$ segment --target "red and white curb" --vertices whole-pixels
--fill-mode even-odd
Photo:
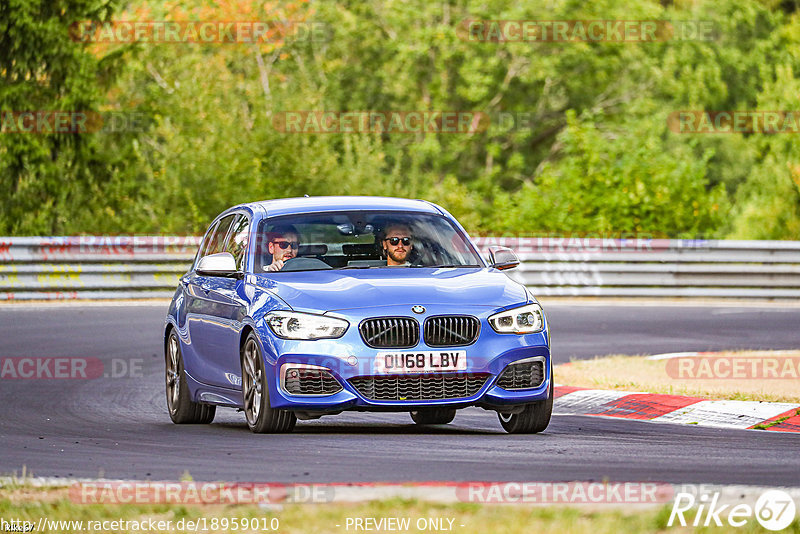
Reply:
[[[564,415],[589,415],[621,418],[722,428],[754,429],[784,432],[800,432],[800,403],[749,401],[714,400],[696,397],[640,392],[627,392],[556,385],[555,390],[554,413]],[[647,360],[668,360],[678,358],[718,357],[722,352],[677,352],[647,356]],[[768,352],[772,355],[796,355],[797,351],[776,350]]]
[[[555,386],[554,413],[561,415],[588,415],[671,423],[679,423],[710,427],[748,429],[763,425],[760,429],[783,432],[800,432],[800,404],[752,401],[709,400],[697,397],[591,389],[565,386]]]

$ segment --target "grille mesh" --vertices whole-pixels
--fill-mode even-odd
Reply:
[[[522,363],[508,365],[498,380],[497,385],[506,390],[515,390],[536,388],[541,385],[544,380],[544,365],[542,361],[531,361]]]
[[[385,317],[367,319],[360,324],[359,329],[362,338],[367,345],[374,348],[408,348],[416,346],[419,342],[419,324],[413,318],[405,317]]]
[[[362,396],[371,400],[430,400],[463,398],[470,397],[478,393],[485,383],[490,375],[486,374],[430,374],[395,376],[377,376],[359,377],[348,380],[354,386]]]
[[[432,347],[455,346],[469,345],[475,342],[479,332],[480,324],[477,318],[469,316],[435,316],[427,319],[424,324],[424,338],[427,345]]]
[[[325,395],[337,393],[342,390],[342,386],[328,371],[322,370],[315,370],[288,368],[286,372],[284,387],[288,393],[300,395]]]

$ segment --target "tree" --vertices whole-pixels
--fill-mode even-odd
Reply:
[[[7,0],[0,4],[0,106],[4,114],[4,131],[0,136],[0,192],[3,209],[0,213],[0,233],[31,234],[53,234],[72,230],[92,221],[104,204],[103,187],[109,179],[109,155],[99,152],[97,138],[90,134],[62,133],[14,133],[13,112],[50,112],[59,110],[69,112],[96,112],[119,61],[118,55],[98,58],[88,52],[83,44],[71,39],[68,25],[63,21],[108,20],[115,6],[113,2],[101,4],[84,0]]]

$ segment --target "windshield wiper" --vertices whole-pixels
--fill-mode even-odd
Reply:
[[[407,267],[416,268],[477,268],[482,266],[475,264],[438,264],[436,265],[410,265]],[[387,266],[365,265],[349,265],[333,269],[336,270],[361,269],[366,269],[386,267]]]
[[[435,265],[422,265],[418,267],[437,268],[457,268],[462,267],[466,268],[473,267],[481,267],[480,265],[474,264],[439,264]]]

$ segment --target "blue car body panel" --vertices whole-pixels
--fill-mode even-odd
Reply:
[[[446,406],[455,408],[476,405],[497,409],[547,399],[552,377],[547,321],[542,332],[524,335],[498,334],[486,319],[496,312],[535,302],[524,287],[491,267],[358,269],[253,274],[255,259],[248,255],[242,279],[198,275],[194,268],[182,277],[166,317],[165,337],[172,327],[178,333],[188,386],[193,401],[242,408],[240,349],[248,331],[256,332],[266,366],[271,407],[317,413],[337,413],[343,410],[408,411],[423,407]],[[388,316],[414,317],[421,325],[428,316],[451,315],[472,315],[481,321],[477,340],[470,345],[452,348],[466,353],[469,373],[487,373],[491,376],[476,394],[466,398],[416,401],[381,401],[364,398],[347,380],[371,374],[379,349],[367,347],[357,328],[363,319]],[[231,213],[247,213],[253,229],[265,218],[329,211],[388,210],[434,214],[447,218],[460,232],[464,229],[443,209],[427,201],[373,197],[316,197],[265,201],[237,206],[220,214],[219,219]],[[288,340],[277,337],[265,322],[265,315],[274,309],[317,313],[345,319],[351,324],[341,338],[306,341]],[[343,388],[338,394],[319,396],[291,395],[280,387],[279,372],[285,362],[327,367]],[[545,359],[545,381],[537,388],[511,391],[496,386],[497,378],[509,363],[537,356]],[[417,346],[402,351],[445,351],[450,349],[427,346],[422,338]],[[412,313],[411,306],[424,305],[424,314]],[[252,230],[248,247],[255,248],[257,236]]]

